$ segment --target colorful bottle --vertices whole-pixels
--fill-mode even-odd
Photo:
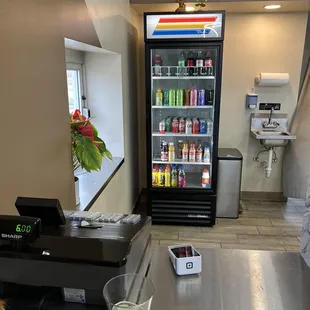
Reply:
[[[156,76],[160,76],[161,74],[162,59],[160,55],[155,55],[154,70],[154,75]]]
[[[188,152],[189,154],[188,145],[186,142],[183,144],[182,155],[182,160],[183,162],[187,162],[188,160],[188,154],[189,156]]]
[[[158,167],[156,164],[153,168],[152,173],[152,185],[154,186],[158,186]]]
[[[203,153],[202,145],[199,141],[198,146],[196,152],[196,162],[202,162],[203,156],[202,157]]]
[[[163,100],[163,105],[165,106],[169,106],[169,92],[168,91],[164,91]]]
[[[161,161],[168,161],[168,145],[166,141],[162,141],[161,144]]]
[[[169,145],[168,157],[168,161],[171,162],[175,161],[175,147],[173,142],[170,142]]]
[[[179,131],[179,122],[178,118],[174,117],[176,118],[173,118],[172,123],[172,132],[174,133],[178,133]]]
[[[185,132],[185,120],[182,116],[181,118],[180,116],[178,125],[179,127],[178,126],[179,133],[180,133],[184,134]]]
[[[171,185],[171,172],[170,165],[167,165],[165,169],[165,187],[170,187]]]
[[[164,134],[165,132],[165,119],[162,119],[159,123],[159,132],[160,134]]]
[[[163,93],[161,89],[157,89],[156,94],[156,106],[162,106],[163,104]]]
[[[210,163],[210,150],[209,146],[205,146],[204,151],[203,161],[206,163]]]
[[[203,55],[202,51],[198,51],[196,62],[196,66],[197,74],[202,76],[203,74],[204,76],[204,68],[203,70],[204,62]]]
[[[181,140],[179,140],[177,146],[177,159],[182,160],[182,152],[184,144],[185,143]]]
[[[176,94],[176,105],[179,106],[183,106],[183,99],[184,95],[183,93],[183,89],[177,89]]]
[[[194,74],[194,70],[195,62],[194,57],[192,52],[190,51],[188,55],[187,62],[186,61],[186,66],[189,67],[188,70],[188,75],[193,76]]]
[[[213,65],[211,55],[211,51],[207,51],[206,56],[205,63],[204,61],[205,65],[205,75],[209,76],[213,76]]]
[[[185,64],[186,60],[185,59],[185,55],[184,51],[181,51],[180,54],[178,61],[178,66],[181,67],[185,67]]]
[[[189,155],[189,162],[195,162],[196,158],[196,153],[195,144],[193,143],[190,144]]]
[[[209,187],[210,187],[210,176],[209,171],[206,167],[203,171],[202,178],[202,187],[206,188]]]
[[[171,117],[167,117],[165,120],[165,131],[167,132],[171,132],[172,130],[172,121]]]
[[[198,94],[198,100],[197,105],[200,106],[204,106],[206,102],[206,93],[205,89],[199,89]]]
[[[174,89],[170,89],[169,92],[169,96],[168,100],[169,102],[169,106],[175,106],[176,104],[176,90]]]
[[[184,92],[184,97],[183,102],[184,106],[189,106],[190,104],[190,89],[185,89]]]
[[[178,185],[178,174],[175,163],[173,166],[172,164],[171,179],[171,187],[177,187]]]
[[[186,177],[185,172],[183,166],[184,165],[180,165],[179,167],[178,180],[178,187],[182,188],[186,186]]]
[[[209,86],[206,92],[206,98],[207,96],[206,103],[208,105],[213,105],[214,99],[214,90],[210,88],[212,87],[210,86]]]
[[[158,172],[158,186],[163,187],[165,184],[165,175],[164,170],[162,166],[160,166]]]
[[[198,90],[196,89],[191,89],[190,96],[190,106],[197,106]]]

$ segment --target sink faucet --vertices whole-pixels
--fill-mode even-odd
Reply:
[[[273,106],[270,111],[269,117],[268,121],[263,121],[262,123],[262,127],[265,128],[272,128],[274,129],[278,127],[279,125],[279,123],[275,121],[272,122],[272,117],[274,110]]]

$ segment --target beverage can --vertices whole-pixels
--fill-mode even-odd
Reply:
[[[157,89],[156,96],[156,106],[162,106],[163,104],[163,94],[161,89]]]
[[[183,102],[184,106],[189,106],[190,104],[190,89],[185,89],[184,92],[184,97]]]
[[[207,133],[208,135],[212,135],[213,133],[213,122],[210,118],[208,119],[207,120],[207,127],[206,125],[207,129]]]
[[[177,146],[177,159],[182,159],[182,155],[183,145],[184,144],[182,140],[179,140]]]
[[[200,130],[199,122],[198,118],[193,118],[192,125],[192,133],[195,134],[199,134]]]
[[[171,162],[175,161],[175,150],[174,143],[172,142],[170,142],[169,145],[168,157],[168,161]]]
[[[179,133],[185,133],[185,121],[183,117],[182,117],[180,118],[179,119],[179,126],[178,130],[179,128]]]
[[[199,89],[198,94],[198,104],[196,105],[200,106],[204,106],[206,101],[205,99],[205,95],[206,93],[205,89]]]
[[[165,131],[167,132],[171,132],[172,130],[172,122],[171,117],[167,117],[165,120]]]
[[[177,89],[176,94],[176,105],[179,106],[183,106],[183,89]]]
[[[168,100],[169,102],[169,106],[175,106],[176,104],[176,90],[174,89],[170,89],[169,92],[169,96]]]
[[[197,106],[197,93],[198,93],[197,89],[191,89],[190,94],[190,106]]]
[[[164,95],[163,104],[165,106],[169,106],[169,92],[168,91],[164,91]]]
[[[162,141],[161,144],[161,161],[168,161],[168,145],[166,141]]]
[[[174,133],[178,133],[179,131],[179,123],[177,118],[173,118],[172,123],[172,132]]]
[[[214,99],[214,90],[210,89],[208,89],[206,93],[207,101],[206,99],[206,104],[209,105],[213,105]]]
[[[159,123],[159,132],[160,134],[164,134],[165,132],[165,119],[162,119]]]
[[[188,134],[192,134],[192,120],[189,118],[186,119],[185,128],[185,133]]]
[[[200,134],[206,134],[207,132],[207,124],[205,119],[200,119]]]

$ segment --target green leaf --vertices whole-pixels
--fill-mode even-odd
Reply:
[[[84,125],[88,122],[86,121],[83,121],[79,122],[73,122],[69,123],[71,124],[71,128]]]
[[[93,134],[95,138],[98,138],[98,131],[94,125],[92,123],[91,125],[93,129]]]
[[[113,157],[109,150],[106,149],[104,153],[105,157],[106,157],[110,160],[112,161],[113,159]]]
[[[98,172],[101,168],[102,161],[102,157],[103,157],[99,150],[89,137],[81,136],[81,141],[77,141],[76,143],[77,145],[75,151],[77,157],[80,163],[82,168],[89,172],[93,170]]]

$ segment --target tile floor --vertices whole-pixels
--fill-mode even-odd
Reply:
[[[152,240],[153,244],[169,245],[186,243],[190,243],[194,246],[200,248],[215,248],[238,249],[269,250],[278,251],[299,252],[301,231],[302,221],[305,210],[304,201],[296,199],[289,199],[288,202],[242,201],[241,204],[244,210],[239,219],[217,219],[217,223],[213,228],[204,227],[170,226],[152,225]]]

